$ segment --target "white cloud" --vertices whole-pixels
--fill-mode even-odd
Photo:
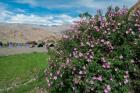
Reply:
[[[106,8],[111,5],[114,6],[121,6],[125,5],[129,7],[136,3],[138,1],[136,0],[75,0],[67,1],[67,2],[63,0],[56,0],[58,1],[54,0],[41,0],[43,1],[35,0],[16,0],[17,3],[26,4],[28,4],[34,7],[38,7],[51,8],[78,8],[82,7],[89,8],[94,8],[98,9],[99,8],[101,9]]]
[[[55,25],[59,25],[72,23],[74,21],[78,19],[65,14],[58,15],[54,15],[42,16],[32,14],[28,15],[21,13],[23,14],[18,14],[5,10],[0,10],[0,17],[1,15],[0,20],[0,22],[13,23],[29,24],[44,25],[49,25],[47,26]]]
[[[110,5],[114,6],[118,5],[121,6],[125,5],[129,6],[135,4],[137,0],[104,0],[106,1],[100,0],[72,0],[71,2],[67,2],[62,0],[40,0],[15,0],[17,3],[28,4],[34,7],[38,7],[53,8],[58,8],[56,9],[63,8],[80,8],[82,8],[80,7],[89,9],[89,11],[95,9],[105,9]],[[15,11],[15,13],[7,10],[3,4],[1,2],[0,4],[0,22],[15,23],[33,24],[42,25],[59,25],[67,23],[71,23],[76,20],[78,19],[73,17],[72,17],[66,14],[56,15],[51,14],[53,15],[42,16],[33,14],[28,15],[24,14],[27,12],[24,10],[20,9],[20,8]],[[73,11],[77,11],[84,12],[84,11],[77,10],[73,10]]]
[[[25,4],[29,4],[33,6],[37,6],[38,5],[36,0],[16,0],[17,3]],[[40,2],[40,1],[39,0],[39,2]]]
[[[5,10],[1,9],[3,10],[0,10],[0,22],[4,22],[10,18],[13,14],[12,12]]]
[[[138,1],[136,0],[78,0],[79,5],[84,7],[91,8],[101,9],[105,9],[109,6],[120,6],[121,7],[125,5],[125,6],[130,7],[136,3]]]
[[[49,25],[47,26],[56,25],[60,25],[68,23],[72,23],[75,19],[76,20],[78,19],[65,14],[55,15],[51,14],[53,15],[49,15],[43,16],[37,15],[30,13],[32,14],[27,15],[25,10],[18,8],[13,11],[9,11],[7,8],[7,5],[6,5],[2,3],[0,3],[0,22],[11,23],[17,23],[26,24],[30,24],[45,25]],[[35,5],[35,2],[32,2],[35,0],[28,0],[28,1],[31,1],[29,2]],[[22,1],[27,1],[27,0],[25,0]]]

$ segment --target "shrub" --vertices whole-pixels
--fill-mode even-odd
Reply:
[[[58,42],[58,47],[56,51],[50,51],[51,58],[49,64],[46,74],[46,78],[50,92],[55,93],[111,93],[128,93],[130,90],[134,76],[138,78],[138,74],[134,75],[137,71],[140,65],[139,63],[140,57],[139,59],[140,49],[140,33],[139,35],[140,29],[140,11],[138,10],[136,14],[132,15],[131,19],[128,19],[128,9],[124,8],[120,9],[117,6],[115,9],[109,8],[104,17],[100,11],[96,16],[89,19],[85,18],[82,16],[81,20],[75,23],[72,30],[64,35],[62,40]]]

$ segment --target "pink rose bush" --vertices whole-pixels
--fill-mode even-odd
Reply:
[[[81,20],[77,21],[72,27],[72,31],[68,32],[64,35],[62,40],[58,42],[58,47],[54,50],[49,51],[50,57],[48,68],[46,74],[46,79],[48,84],[48,88],[51,93],[128,93],[133,85],[131,82],[135,79],[132,78],[139,68],[140,56],[139,58],[140,50],[140,30],[139,32],[140,26],[140,10],[138,10],[132,15],[130,19],[128,19],[129,9],[125,8],[120,9],[116,7],[115,9],[109,8],[107,12],[104,17],[99,10],[97,15],[93,17],[87,17],[86,15],[84,19],[82,15]]]

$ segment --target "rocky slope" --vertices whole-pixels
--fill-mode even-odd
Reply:
[[[61,38],[61,32],[62,32],[68,29],[70,27],[68,26],[63,26],[65,25],[61,26],[46,27],[44,26],[31,25],[23,24],[12,24],[0,23],[0,41],[5,42],[16,42],[23,43],[28,41],[32,41],[45,40],[43,41],[52,40],[57,40]]]
[[[138,0],[136,4],[130,9],[130,15],[134,13],[139,7],[140,9],[140,0]]]

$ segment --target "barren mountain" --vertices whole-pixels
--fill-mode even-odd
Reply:
[[[60,33],[68,29],[69,27],[68,25],[64,26],[66,25],[60,26],[54,26],[50,27],[42,26],[33,25],[21,24],[12,24],[0,23],[0,41],[5,42],[16,42],[23,43],[28,41],[32,41],[45,40],[43,41],[52,40],[56,40],[60,39],[62,34]]]
[[[129,10],[131,11],[130,14],[133,14],[136,10],[140,8],[140,0],[136,1],[138,2]]]

